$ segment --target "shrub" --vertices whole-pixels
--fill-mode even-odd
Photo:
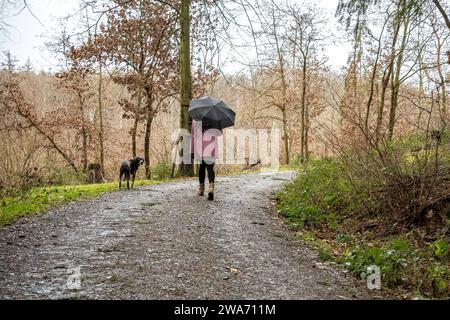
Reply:
[[[59,186],[64,185],[72,185],[85,184],[87,176],[85,172],[81,171],[77,172],[69,168],[56,168],[51,170],[46,178],[46,183],[43,185],[55,185]]]
[[[382,278],[388,285],[395,285],[402,282],[401,271],[404,268],[408,266],[408,260],[413,254],[412,250],[408,242],[404,240],[394,240],[385,246],[381,247],[359,246],[355,249],[347,252],[341,257],[341,262],[345,264],[347,268],[355,274],[360,275],[366,272],[368,267],[374,265],[380,267]]]
[[[368,213],[374,213],[386,219],[391,225],[407,226],[422,223],[428,213],[444,211],[445,206],[450,202],[450,163],[446,157],[450,145],[445,131],[444,133],[430,133],[425,136],[413,136],[403,139],[398,139],[373,145],[369,148],[362,146],[342,155],[343,163],[343,169],[352,179],[352,185],[357,189],[370,196],[364,206]],[[439,134],[438,139],[434,136]]]
[[[364,195],[354,191],[344,173],[339,162],[330,160],[318,160],[312,162],[307,166],[298,172],[298,177],[294,182],[286,186],[284,190],[278,194],[278,208],[283,216],[287,218],[290,224],[295,227],[307,225],[310,226],[317,226],[326,222],[329,226],[333,225],[336,219],[340,219],[349,214],[356,212],[360,209],[358,199]]]
[[[172,167],[170,164],[166,163],[160,163],[154,167],[152,171],[156,178],[160,180],[163,180],[171,178],[172,168]]]
[[[444,296],[450,294],[450,270],[448,266],[439,264],[431,266],[427,270],[427,276],[431,282],[431,286],[433,291],[433,295],[438,296]]]
[[[440,239],[431,244],[430,245],[431,251],[432,249],[433,254],[437,259],[441,259],[442,260],[448,257],[449,255],[449,244],[447,241]]]

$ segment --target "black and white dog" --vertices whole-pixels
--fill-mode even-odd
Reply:
[[[135,159],[122,161],[120,169],[119,184],[119,189],[123,188],[122,187],[122,181],[128,180],[127,181],[127,188],[129,191],[130,187],[129,182],[131,176],[132,178],[132,188],[134,188],[134,184],[137,170],[145,163],[144,159],[138,157]]]

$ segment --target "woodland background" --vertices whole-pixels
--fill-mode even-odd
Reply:
[[[80,0],[80,10],[65,19],[47,46],[60,60],[57,72],[36,72],[32,64],[19,65],[12,52],[3,49],[0,77],[0,187],[5,195],[37,186],[75,184],[87,182],[90,164],[99,164],[106,180],[116,179],[119,161],[139,154],[146,158],[146,168],[141,174],[148,178],[165,179],[172,175],[171,151],[175,141],[171,138],[174,128],[189,127],[185,108],[190,99],[209,95],[225,100],[237,113],[237,128],[257,129],[278,127],[282,132],[282,161],[284,165],[299,169],[301,173],[296,182],[279,195],[279,210],[295,230],[301,229],[304,240],[318,239],[325,256],[337,256],[359,275],[370,262],[382,265],[389,284],[412,286],[428,296],[448,295],[450,286],[449,250],[450,176],[450,96],[450,2],[434,0],[340,0],[335,15],[344,33],[343,39],[330,26],[331,16],[311,1],[302,4],[267,0],[192,1],[152,0]],[[332,41],[347,41],[353,46],[344,70],[333,70],[324,47]],[[223,71],[221,55],[226,50],[233,52],[232,61],[243,68],[233,73]],[[23,1],[2,0],[2,10],[21,10]],[[243,168],[223,166],[218,171],[238,170]],[[430,254],[416,256],[418,248]],[[0,27],[7,33],[8,26],[3,23]],[[183,175],[189,172],[180,168],[178,174]],[[399,272],[408,263],[408,272]]]
[[[341,72],[329,70],[323,46],[328,42],[337,40],[327,26],[328,16],[311,2],[303,5],[266,1],[247,2],[235,1],[192,1],[190,16],[192,28],[193,96],[213,95],[226,100],[238,114],[237,126],[252,129],[278,127],[283,131],[283,163],[302,162],[311,157],[318,158],[335,154],[335,149],[365,143],[371,144],[435,130],[442,132],[448,122],[449,30],[435,3],[424,1],[341,1],[336,13],[354,46],[346,69]],[[52,41],[46,45],[61,60],[58,73],[34,72],[32,64],[18,65],[13,53],[4,50],[2,60],[2,139],[4,146],[1,156],[2,175],[0,185],[4,186],[69,182],[60,180],[87,170],[89,163],[101,163],[106,179],[114,178],[119,160],[138,154],[147,156],[146,177],[151,178],[151,167],[165,168],[171,165],[172,131],[179,126],[180,111],[179,48],[180,27],[176,2],[152,1],[81,1],[79,13],[61,20],[61,30],[56,30]],[[224,75],[217,62],[220,51],[226,44],[239,50],[248,47],[257,54],[253,58],[242,59],[243,71]],[[22,2],[3,1],[3,10],[19,9]],[[77,16],[77,27],[70,29],[67,24]]]

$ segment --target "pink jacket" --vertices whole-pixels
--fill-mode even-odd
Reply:
[[[220,131],[216,129],[212,129],[205,132],[203,132],[202,127],[202,123],[194,120],[192,124],[191,137],[191,151],[194,155],[195,159],[199,160],[210,159],[217,159],[218,149],[218,136],[220,135]]]

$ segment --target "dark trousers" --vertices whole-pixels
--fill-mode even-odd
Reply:
[[[208,179],[210,183],[214,183],[215,181],[214,163],[208,164],[204,161],[203,160],[199,167],[199,178],[200,184],[204,184],[205,183],[206,175],[206,170],[208,173]]]

